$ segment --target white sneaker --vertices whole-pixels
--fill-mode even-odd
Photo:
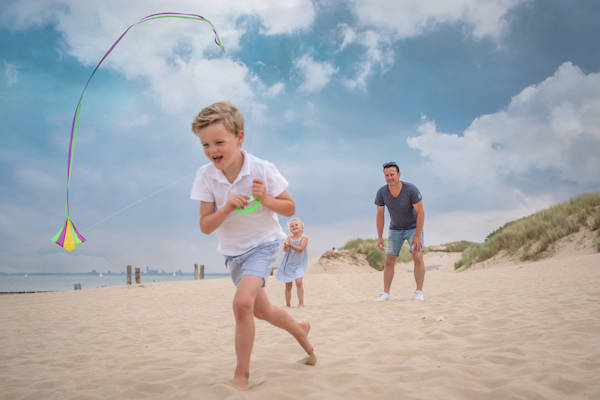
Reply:
[[[422,291],[418,290],[416,290],[413,296],[414,301],[415,300],[419,300],[423,301],[424,299],[424,295]]]
[[[390,295],[388,293],[384,292],[383,292],[377,297],[376,301],[386,301],[390,299]]]

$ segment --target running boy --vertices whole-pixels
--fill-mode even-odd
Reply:
[[[295,213],[295,203],[286,189],[288,183],[272,163],[255,157],[241,149],[244,137],[244,119],[242,114],[231,102],[218,102],[202,110],[193,121],[192,130],[200,139],[209,163],[199,168],[192,189],[191,198],[200,201],[200,228],[203,233],[209,234],[216,230],[219,242],[218,249],[225,257],[225,263],[237,288],[233,301],[233,308],[235,319],[235,346],[237,362],[232,384],[237,388],[246,389],[248,385],[250,360],[255,334],[254,317],[265,320],[274,325],[289,332],[309,355],[301,361],[308,365],[315,365],[316,359],[313,348],[308,339],[310,323],[297,321],[281,308],[270,304],[264,289],[265,282],[276,259],[281,240],[285,237],[276,214],[291,216]],[[245,208],[250,200],[250,194],[260,202],[258,208],[248,213],[239,213],[235,210]]]

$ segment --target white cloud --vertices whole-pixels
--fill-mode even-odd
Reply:
[[[285,90],[285,84],[282,82],[278,82],[270,87],[267,92],[270,97],[275,97],[280,94]]]
[[[295,62],[295,66],[300,72],[303,78],[303,82],[298,89],[302,92],[306,92],[310,93],[319,91],[328,84],[332,77],[338,70],[329,63],[316,61],[309,55],[305,54]]]
[[[351,5],[359,24],[363,26],[373,26],[386,29],[400,39],[419,35],[438,28],[442,24],[462,23],[468,25],[473,36],[477,39],[485,37],[499,38],[506,27],[506,15],[514,7],[529,0],[501,0],[491,1],[469,0],[432,0],[428,1],[414,0],[407,0],[392,2],[385,0],[354,0]]]
[[[367,30],[359,35],[346,33],[340,46],[340,51],[349,44],[355,41],[363,46],[367,50],[357,67],[358,73],[354,79],[349,79],[344,82],[347,87],[351,89],[358,89],[365,90],[368,77],[373,74],[375,68],[380,68],[382,72],[385,72],[394,65],[394,53],[391,47],[391,39],[387,36],[381,34],[372,30]]]
[[[4,66],[6,81],[7,86],[9,87],[13,86],[19,82],[19,78],[18,69],[16,65],[8,63],[9,62],[4,61]]]
[[[241,16],[257,16],[264,34],[287,34],[309,27],[314,20],[315,12],[311,0],[266,1],[262,0],[239,0],[224,2],[205,2],[201,4],[191,0],[176,0],[169,2],[168,10],[201,14],[213,23],[228,53],[222,54],[213,41],[213,32],[208,24],[196,21],[167,19],[147,22],[133,27],[104,62],[101,68],[111,68],[121,73],[129,79],[140,78],[147,79],[151,93],[168,112],[181,112],[188,104],[205,104],[209,93],[220,100],[226,97],[238,102],[242,102],[254,97],[255,89],[264,89],[258,78],[248,73],[247,67],[236,62],[228,57],[239,48],[239,41],[248,26],[239,23]],[[63,33],[67,52],[89,67],[94,67],[116,38],[131,24],[164,8],[164,2],[157,0],[123,2],[119,0],[85,1],[69,0],[31,0],[26,2],[13,2],[6,7],[0,17],[0,24],[15,29],[23,29],[33,26],[54,23],[57,30]]]
[[[483,184],[490,186],[499,183],[512,185],[512,181],[518,179],[521,185],[539,183],[540,176],[552,176],[545,190],[551,193],[554,184],[563,183],[575,184],[581,191],[598,187],[600,166],[600,79],[600,73],[585,74],[578,67],[566,61],[554,74],[540,83],[526,88],[513,98],[506,109],[476,118],[462,135],[439,132],[434,121],[424,121],[418,129],[421,135],[407,139],[408,145],[429,160],[432,174],[443,177],[445,181],[464,186]]]

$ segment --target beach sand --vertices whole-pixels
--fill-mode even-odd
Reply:
[[[535,262],[484,266],[456,273],[452,266],[460,255],[447,253],[428,253],[424,303],[410,299],[414,289],[412,264],[398,264],[389,302],[374,302],[382,286],[382,273],[355,266],[331,268],[329,273],[313,265],[305,278],[306,307],[288,309],[294,317],[312,322],[311,338],[319,361],[314,367],[296,363],[306,355],[288,334],[259,320],[251,367],[251,389],[242,393],[228,386],[235,365],[233,316],[230,303],[235,289],[229,279],[168,282],[75,291],[0,296],[0,399],[428,399],[600,399],[600,254],[571,254]],[[284,285],[270,277],[266,287],[272,303],[284,305]]]

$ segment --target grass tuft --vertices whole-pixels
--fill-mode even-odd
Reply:
[[[455,265],[455,269],[469,266],[474,263],[484,261],[504,250],[510,255],[518,255],[522,261],[538,259],[551,249],[556,242],[562,238],[576,232],[585,227],[598,232],[597,237],[596,248],[600,253],[600,193],[591,193],[582,195],[567,202],[561,203],[542,211],[521,219],[509,222],[487,236],[484,242],[480,244],[475,244],[464,251],[463,256]]]

